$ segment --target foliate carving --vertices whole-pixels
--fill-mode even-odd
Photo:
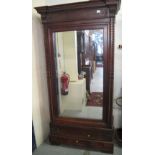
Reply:
[[[106,0],[106,4],[109,8],[109,15],[114,17],[119,9],[121,0]]]
[[[116,5],[111,5],[113,6],[109,6],[109,15],[110,17],[114,17],[115,16],[117,12],[117,8]]]
[[[104,9],[102,9],[100,13],[102,16],[108,17],[109,13],[108,9],[106,8]]]

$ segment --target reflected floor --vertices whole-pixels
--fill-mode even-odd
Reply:
[[[83,111],[71,110],[64,110],[64,111],[60,116],[64,117],[79,118],[93,119],[97,119],[101,120],[102,118],[102,109],[104,108],[100,107],[88,106],[84,106],[82,110]]]
[[[90,89],[91,92],[103,92],[103,67],[97,67],[93,75],[93,79],[91,80]]]
[[[91,106],[83,105],[82,109],[80,110],[75,110],[71,109],[73,110],[66,109],[62,112],[60,116],[65,117],[77,118],[94,119],[101,120],[102,118],[103,109],[102,106]],[[91,80],[91,84],[90,86],[91,92],[103,92],[103,67],[97,67],[93,76],[93,79]]]

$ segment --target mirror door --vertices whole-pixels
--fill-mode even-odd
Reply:
[[[55,64],[57,87],[57,98],[59,110],[59,116],[64,117],[90,119],[103,120],[103,114],[104,102],[103,98],[104,92],[104,61],[104,40],[103,29],[88,29],[86,30],[56,32],[54,33],[55,37],[55,46],[54,50],[55,56]]]

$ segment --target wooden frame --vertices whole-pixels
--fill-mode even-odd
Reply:
[[[49,96],[50,108],[51,128],[51,132],[50,136],[52,144],[64,144],[76,146],[83,148],[92,149],[98,150],[111,153],[113,152],[113,122],[112,113],[113,77],[114,73],[113,69],[114,53],[114,25],[115,15],[119,7],[119,0],[108,0],[106,1],[97,1],[68,4],[64,5],[50,6],[37,7],[36,10],[40,13],[42,18],[42,22],[44,26],[44,34],[46,57],[46,63],[48,84]],[[101,120],[85,119],[75,118],[59,117],[59,111],[57,99],[57,94],[55,64],[54,54],[55,46],[55,37],[54,32],[58,32],[76,30],[83,30],[85,29],[103,29],[104,41],[104,98],[103,119]]]

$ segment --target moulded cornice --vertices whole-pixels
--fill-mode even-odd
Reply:
[[[109,7],[111,11],[111,13],[115,13],[115,15],[117,11],[118,11],[120,3],[120,0],[100,0],[96,1],[90,1],[82,2],[74,3],[66,4],[58,5],[48,6],[36,7],[37,12],[41,14],[41,15],[48,14],[55,12],[71,10],[84,9],[92,8],[97,7]],[[115,8],[117,9],[114,9]]]

